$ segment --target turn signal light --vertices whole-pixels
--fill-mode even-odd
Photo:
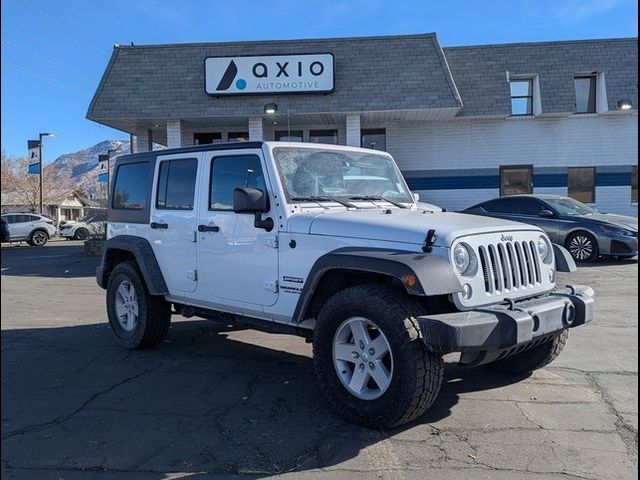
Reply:
[[[417,279],[415,275],[413,274],[407,274],[402,277],[402,278],[403,283],[408,287],[413,287],[417,284]]]

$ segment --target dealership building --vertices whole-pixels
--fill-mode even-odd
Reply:
[[[127,46],[116,45],[87,113],[89,119],[134,135],[137,151],[147,151],[156,143],[172,147],[228,141],[269,140],[331,143],[385,150],[394,156],[413,191],[420,193],[421,200],[454,210],[497,196],[525,192],[567,194],[605,211],[637,216],[638,110],[638,38],[508,44],[442,48],[435,34],[306,40]]]

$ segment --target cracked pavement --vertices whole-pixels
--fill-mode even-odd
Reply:
[[[395,430],[374,431],[347,424],[323,401],[313,376],[310,345],[297,337],[269,334],[201,320],[175,318],[167,341],[156,350],[128,351],[117,345],[105,320],[104,295],[92,278],[97,259],[84,257],[78,242],[57,242],[42,248],[2,246],[2,479],[56,479],[101,478],[144,479],[262,478],[355,479],[489,478],[610,479],[637,478],[638,261],[601,262],[560,278],[559,284],[571,282],[593,285],[597,295],[597,318],[592,324],[572,330],[567,347],[556,362],[528,377],[515,378],[483,368],[463,369],[449,356],[441,395],[425,417]]]

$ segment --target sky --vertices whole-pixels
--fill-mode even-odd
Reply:
[[[39,132],[56,132],[56,138],[45,138],[45,164],[62,154],[79,150],[108,139],[129,139],[128,134],[86,120],[86,111],[112,52],[113,44],[149,44],[384,35],[436,32],[442,47],[464,45],[597,38],[638,37],[638,0],[390,0],[360,0],[344,1],[322,0],[224,0],[103,0],[99,3],[80,0],[1,0],[1,148],[9,154],[26,155],[27,139],[37,139]]]

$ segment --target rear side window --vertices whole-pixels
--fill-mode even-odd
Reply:
[[[116,172],[113,194],[112,205],[112,209],[129,210],[143,210],[146,206],[147,198],[146,185],[150,166],[149,162],[134,163],[119,165]]]
[[[236,156],[215,157],[212,162],[211,167],[211,177],[209,203],[209,210],[233,210],[233,193],[235,188],[255,188],[266,192],[266,185],[259,157],[255,155],[238,155]]]
[[[512,200],[502,199],[496,199],[482,204],[482,208],[484,208],[487,212],[496,213],[515,213]]]
[[[182,159],[163,161],[160,165],[158,177],[157,193],[156,198],[156,208],[161,209],[188,210],[193,209],[196,177],[197,171],[197,161],[194,157],[190,159]]]
[[[32,215],[29,215],[27,221],[31,222],[38,221],[46,221],[47,219],[48,218],[43,218]]]

